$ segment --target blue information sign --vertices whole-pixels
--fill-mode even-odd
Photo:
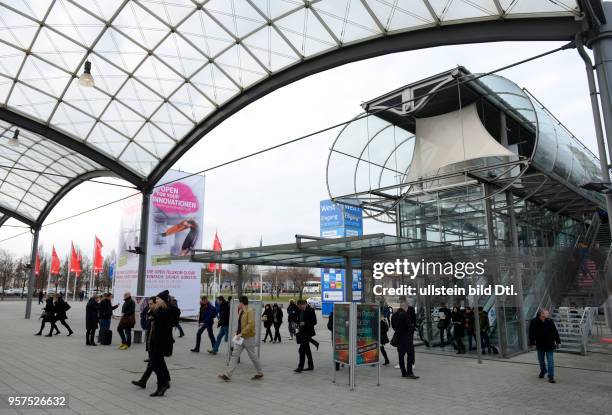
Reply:
[[[338,238],[354,236],[361,236],[363,233],[363,217],[361,208],[342,204],[337,204],[329,200],[324,200],[320,202],[320,236],[326,238]],[[321,282],[322,314],[326,316],[333,312],[333,302],[343,302],[345,297],[345,273],[344,269],[330,268],[321,269]],[[363,288],[361,271],[353,270],[353,301],[360,301]]]

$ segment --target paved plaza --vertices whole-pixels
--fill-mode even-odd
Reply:
[[[76,413],[81,414],[185,414],[326,414],[531,414],[612,414],[612,355],[597,352],[586,357],[566,354],[556,354],[558,383],[553,385],[537,378],[538,370],[533,352],[507,360],[486,360],[480,365],[476,360],[432,353],[418,347],[415,372],[422,378],[416,381],[399,378],[399,371],[390,366],[382,368],[382,386],[376,387],[376,369],[368,367],[356,371],[357,390],[349,392],[347,370],[340,370],[337,384],[331,383],[331,348],[325,320],[320,319],[317,331],[321,345],[319,351],[314,351],[316,371],[299,374],[292,372],[297,363],[297,345],[288,340],[280,344],[263,344],[261,358],[265,375],[263,381],[250,381],[254,370],[246,354],[231,383],[223,383],[215,376],[225,368],[225,354],[214,355],[190,353],[197,324],[185,322],[186,337],[176,339],[174,355],[168,360],[173,385],[163,398],[149,398],[155,384],[153,375],[146,392],[129,383],[138,378],[145,367],[145,353],[143,344],[134,345],[129,351],[118,351],[117,333],[114,331],[113,346],[86,347],[84,336],[84,303],[72,303],[69,321],[76,333],[67,338],[65,329],[60,325],[61,335],[50,338],[33,336],[39,326],[39,319],[23,320],[24,301],[0,301],[0,395],[49,394],[69,394],[69,409],[28,410],[0,409],[0,414]],[[397,363],[395,349],[389,347],[392,364]],[[204,336],[203,351],[208,347],[208,338]],[[286,326],[283,326],[283,339],[287,337]],[[35,303],[33,310],[38,314],[39,308]]]

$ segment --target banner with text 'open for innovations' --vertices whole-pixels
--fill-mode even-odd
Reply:
[[[178,260],[170,260],[173,256],[189,256],[190,250],[202,248],[202,228],[204,212],[204,196],[205,178],[199,175],[187,177],[188,173],[170,170],[160,181],[153,191],[150,197],[148,238],[146,250],[147,264],[145,295],[151,296],[167,289],[177,300],[183,316],[197,316],[199,305],[201,264]],[[115,289],[115,295],[122,295],[121,287],[129,287],[133,295],[136,289],[138,262],[138,255],[128,253],[124,247],[137,246],[140,213],[140,209],[127,209],[125,213],[129,217],[122,219],[122,236],[120,240],[120,252]],[[138,220],[132,219],[137,214]],[[137,232],[129,231],[137,228]]]

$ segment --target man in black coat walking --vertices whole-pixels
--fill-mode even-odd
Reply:
[[[554,374],[554,359],[553,354],[555,349],[560,345],[561,341],[557,329],[553,320],[549,318],[549,310],[543,309],[538,312],[536,317],[531,320],[529,331],[529,338],[530,344],[536,346],[540,370],[539,378],[543,378],[546,373],[548,373],[548,378],[550,383],[555,383]],[[548,363],[548,367],[546,366],[545,359]]]
[[[95,332],[98,327],[99,319],[99,298],[97,295],[93,295],[89,300],[86,306],[86,345],[91,346],[96,346],[95,339],[94,341]]]
[[[308,306],[306,300],[301,300],[297,301],[298,310],[297,315],[298,331],[296,335],[297,342],[299,345],[299,362],[298,367],[294,370],[296,373],[300,373],[304,371],[310,371],[314,369],[314,365],[310,345],[312,338],[316,335],[315,328],[317,321],[314,309]],[[308,364],[307,368],[303,368],[307,358]]]
[[[415,360],[414,346],[413,339],[416,326],[416,314],[413,307],[409,306],[407,302],[402,301],[399,308],[393,315],[391,321],[392,326],[395,332],[394,336],[396,336],[399,362],[403,378],[418,379],[419,377],[413,374],[413,367]]]
[[[52,337],[54,329],[58,335],[59,331],[55,323],[55,307],[53,297],[49,296],[46,301],[43,313],[42,318],[41,326],[39,332],[34,334],[39,336],[42,335],[46,323],[50,323],[51,327],[49,334],[45,337]]]
[[[166,290],[157,295],[155,302],[150,306],[151,310],[151,314],[150,331],[148,341],[148,345],[149,361],[145,372],[140,380],[131,383],[142,388],[146,388],[146,383],[151,373],[154,372],[157,378],[157,389],[149,396],[163,396],[166,391],[170,388],[170,375],[164,358],[172,355],[174,339],[172,335],[173,328],[175,324],[175,313],[169,304],[169,292]]]

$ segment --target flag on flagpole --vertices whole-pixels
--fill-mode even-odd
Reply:
[[[213,251],[222,251],[222,246],[217,234],[216,232],[213,244]],[[219,271],[221,271],[221,264],[213,263],[209,263],[209,267],[208,268],[210,272],[214,272],[215,268]]]
[[[57,254],[55,249],[53,245],[52,252],[52,257],[50,274],[53,275],[59,275],[60,271],[60,259]]]
[[[35,269],[35,275],[38,277],[40,273],[40,258],[38,249],[36,254]]]
[[[95,235],[94,257],[93,264],[93,268],[95,272],[101,272],[103,269],[103,262],[102,249],[103,245],[99,238]]]
[[[115,263],[114,261],[110,263],[109,267],[108,276],[109,280],[112,280],[114,276]]]
[[[69,272],[73,272],[77,274],[80,274],[82,270],[81,271],[80,257],[80,253],[77,254],[77,252],[75,248],[73,243],[71,243],[71,257],[70,261]]]

